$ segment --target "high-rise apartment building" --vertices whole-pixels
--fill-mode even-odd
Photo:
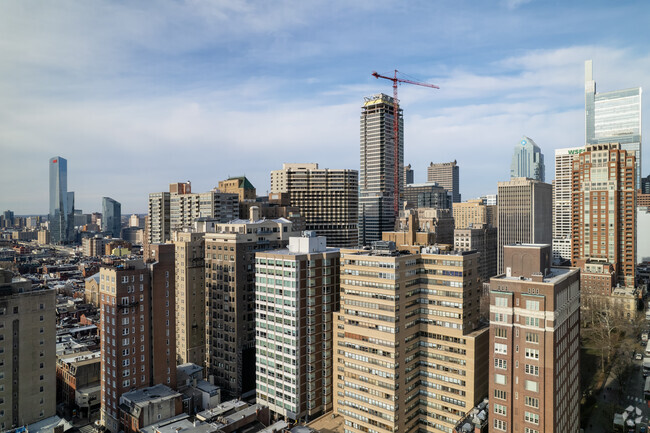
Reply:
[[[461,196],[459,188],[459,167],[456,161],[445,163],[435,163],[431,162],[427,170],[427,182],[436,182],[452,194],[452,199],[453,203],[457,203],[461,202]]]
[[[361,115],[360,136],[360,159],[358,241],[359,245],[369,245],[374,241],[380,240],[382,232],[394,230],[396,215],[394,207],[394,197],[403,191],[404,180],[403,161],[404,147],[403,136],[403,121],[402,110],[398,108],[398,113],[394,113],[393,98],[384,94],[377,94],[372,96],[364,98]],[[393,126],[394,116],[398,116],[399,130],[399,143],[394,143],[394,135]],[[398,145],[398,160],[395,164],[395,145]],[[398,168],[398,185],[395,185],[395,168]]]
[[[504,265],[506,272],[490,280],[490,361],[489,366],[490,432],[577,432],[580,428],[580,376],[579,372],[580,332],[580,270],[573,268],[556,268],[551,265],[551,245],[522,244],[504,246]]]
[[[396,226],[398,230],[405,231],[410,227],[409,218],[413,213],[416,217],[415,221],[415,230],[422,233],[433,235],[433,243],[442,244],[453,244],[454,232],[454,222],[451,211],[447,209],[423,208],[400,210],[400,215]],[[419,245],[429,245],[424,242]],[[382,240],[386,240],[384,236]]]
[[[642,120],[641,103],[642,91],[641,87],[597,93],[596,84],[593,78],[593,66],[592,61],[588,59],[585,63],[585,118],[586,144],[596,144],[619,143],[622,150],[635,153],[635,189],[641,189],[642,163]]]
[[[473,199],[466,202],[453,204],[453,215],[455,227],[457,229],[466,229],[473,225],[484,225],[492,227],[497,227],[498,223],[497,218],[497,205],[487,205],[483,199]]]
[[[487,395],[488,369],[488,327],[479,325],[479,299],[481,288],[478,276],[478,252],[444,252],[434,247],[396,248],[394,243],[382,241],[374,244],[371,250],[341,250],[341,308],[334,315],[334,411],[344,418],[346,432],[386,432],[403,431],[452,432],[457,422]]]
[[[634,287],[636,258],[635,165],[634,152],[624,151],[618,143],[605,144],[587,145],[586,150],[573,161],[572,178],[572,227],[571,258],[573,266],[584,268],[586,264],[596,262],[613,264],[619,283]]]
[[[405,186],[403,195],[401,199],[402,203],[407,209],[420,208],[428,208],[451,209],[452,203],[452,198],[450,193],[441,186],[434,182],[428,182],[418,184],[412,183]]]
[[[74,237],[74,192],[67,192],[67,160],[59,156],[55,156],[49,160],[49,226],[52,244],[65,244],[73,241]]]
[[[215,384],[222,387],[223,392],[234,398],[247,395],[255,391],[255,377],[252,373],[255,367],[255,253],[262,251],[284,248],[289,243],[289,237],[299,235],[292,230],[292,223],[286,219],[260,219],[258,207],[252,207],[250,220],[234,220],[228,223],[216,224],[214,233],[205,233],[205,244],[206,326],[206,363],[208,374],[214,375]]]
[[[215,188],[211,191],[203,193],[191,193],[191,182],[187,182],[170,184],[170,192],[153,193],[149,194],[148,232],[147,243],[163,243],[171,240],[173,231],[192,228],[195,221],[199,218],[212,218],[224,222],[239,218],[239,206],[238,193],[222,193]]]
[[[169,241],[171,239],[170,222],[170,192],[149,193],[148,214],[145,224],[146,239],[149,244],[162,243]]]
[[[120,238],[121,230],[121,204],[115,200],[109,197],[102,197],[102,211],[101,228],[103,232],[108,232],[114,238]]]
[[[0,268],[0,363],[0,428],[4,431],[34,423],[55,415],[56,409],[56,326],[55,289],[33,289],[31,281],[23,278],[14,278],[12,272]]]
[[[271,194],[288,194],[288,206],[297,208],[304,220],[306,230],[315,231],[318,236],[325,236],[330,247],[356,247],[358,242],[359,195],[358,171],[349,169],[320,169],[316,163],[305,164],[283,164],[282,170],[275,170],[271,172]]]
[[[205,327],[205,247],[204,232],[173,232],[173,238],[175,249],[175,266],[176,358],[177,364],[192,363],[199,365],[203,365],[205,361],[206,336]]]
[[[515,147],[511,165],[510,178],[518,178],[520,177],[529,178],[545,182],[545,172],[544,157],[539,147],[531,138],[524,136]]]
[[[174,278],[174,244],[157,244],[150,247],[151,256],[146,258],[146,262],[139,260],[126,261],[100,267],[100,307],[102,371],[101,376],[101,423],[112,433],[122,430],[119,414],[120,397],[125,392],[158,384],[164,384],[172,388],[176,387],[176,372]]]
[[[497,228],[483,224],[472,224],[467,228],[454,230],[454,249],[458,251],[477,251],[480,253],[479,260],[479,273],[483,282],[488,282],[491,277],[497,275],[497,245],[498,241]]]
[[[571,260],[572,207],[572,193],[573,187],[572,183],[573,161],[579,154],[585,151],[584,147],[555,149],[555,178],[553,182],[553,238],[552,242],[554,263],[559,264],[564,263]]]
[[[216,219],[221,222],[225,222],[239,218],[239,204],[238,195],[234,193],[222,193],[215,189],[211,191],[203,193],[170,194],[170,228],[171,232],[192,228],[196,220],[200,218],[211,218]]]
[[[237,194],[239,202],[242,202],[246,200],[250,200],[254,201],[257,197],[256,193],[256,189],[248,179],[244,176],[240,176],[238,177],[232,177],[226,180],[220,181],[219,180],[218,189],[221,193]]]
[[[332,344],[332,328],[333,312],[339,309],[340,254],[338,249],[326,247],[325,237],[316,237],[314,232],[304,232],[302,237],[290,237],[288,249],[256,253],[256,388],[257,402],[269,406],[271,411],[286,420],[312,419],[332,409],[333,383],[333,355],[337,350]]]
[[[503,246],[518,243],[537,243],[552,244],[552,190],[551,185],[536,180],[524,178],[516,178],[509,181],[498,183],[498,238],[497,261],[497,273],[504,273],[503,262]]]

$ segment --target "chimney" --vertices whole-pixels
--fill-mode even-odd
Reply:
[[[250,221],[253,222],[254,222],[260,219],[260,211],[259,207],[255,206],[252,206],[250,209]]]

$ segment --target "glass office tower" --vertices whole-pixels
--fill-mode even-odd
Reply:
[[[641,189],[642,164],[641,101],[642,91],[640,87],[601,93],[596,93],[596,84],[593,78],[593,68],[592,61],[585,61],[585,118],[586,144],[620,143],[622,150],[633,151],[636,159],[635,170],[635,189]]]
[[[524,136],[515,147],[511,165],[510,179],[522,177],[533,179],[545,182],[545,170],[544,157],[539,146],[529,137]]]
[[[51,243],[56,244],[64,244],[73,241],[74,215],[74,192],[67,192],[67,160],[58,156],[49,159],[49,203],[50,201],[49,215]]]
[[[102,231],[110,233],[112,238],[119,238],[121,233],[121,204],[115,200],[109,197],[102,197]]]

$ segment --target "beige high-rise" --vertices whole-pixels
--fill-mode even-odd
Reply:
[[[349,169],[320,169],[316,163],[298,164],[288,164],[284,163],[282,170],[275,170],[271,172],[271,194],[287,193],[289,197],[289,205],[298,208],[304,220],[306,230],[316,231],[317,235],[326,237],[329,246],[336,247],[356,247],[358,243],[358,171]]]
[[[205,361],[205,273],[204,263],[205,247],[204,233],[188,232],[174,232],[175,258],[175,278],[176,326],[176,364],[193,363],[199,365],[203,365]]]
[[[214,233],[206,233],[205,239],[206,328],[206,363],[208,374],[214,376],[215,384],[222,387],[228,398],[235,398],[255,393],[255,378],[253,372],[255,368],[255,252],[282,248],[286,246],[290,236],[298,236],[297,232],[292,231],[292,223],[286,219],[260,219],[258,207],[252,207],[250,220],[235,220],[228,223],[217,224]]]
[[[453,203],[453,214],[455,229],[466,229],[473,225],[485,225],[491,227],[497,227],[498,223],[497,218],[497,205],[486,205],[483,199],[473,199],[466,202],[458,203]]]
[[[555,178],[553,182],[553,238],[552,242],[553,248],[553,258],[555,263],[561,263],[571,260],[571,254],[572,212],[571,214],[572,200],[572,183],[573,161],[581,153],[586,149],[582,147],[555,149]]]
[[[56,395],[56,336],[55,289],[32,289],[31,281],[23,278],[13,279],[12,272],[0,268],[0,427],[3,431],[33,423],[55,415]]]
[[[497,273],[504,273],[503,262],[503,246],[518,243],[535,243],[552,244],[552,190],[551,185],[536,180],[524,178],[514,178],[509,181],[498,183],[498,238],[497,261]]]
[[[427,169],[427,182],[436,182],[452,194],[452,199],[453,203],[457,203],[461,202],[461,195],[459,189],[459,167],[456,161],[445,163],[433,163],[432,161]]]
[[[378,242],[372,250],[341,250],[341,308],[334,316],[335,363],[334,368],[334,411],[343,417],[347,432],[380,432],[411,431],[450,432],[464,415],[487,395],[488,327],[479,325],[479,299],[481,288],[478,272],[478,252],[443,252],[436,248],[412,246],[409,251],[398,251],[392,242]]]

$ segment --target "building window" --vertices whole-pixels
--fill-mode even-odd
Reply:
[[[538,360],[539,358],[539,350],[526,348],[525,351],[525,357],[529,359],[533,359]]]
[[[527,391],[538,392],[538,382],[530,381],[531,380],[526,380],[525,383],[525,388]]]
[[[531,332],[526,332],[526,342],[531,343],[539,343],[539,334],[538,334]]]
[[[525,411],[524,418],[525,421],[528,422],[535,424],[539,424],[539,415],[537,414]]]
[[[495,398],[503,400],[507,399],[506,398],[506,391],[495,389],[494,394]]]
[[[494,413],[501,415],[506,416],[506,406],[495,403],[493,406],[494,406]]]
[[[539,399],[537,398],[526,396],[525,399],[525,404],[528,406],[536,408],[539,408]]]
[[[497,430],[506,431],[507,427],[507,423],[505,421],[497,419],[494,419],[494,428]]]
[[[528,374],[536,376],[539,376],[539,366],[529,364],[525,364],[525,373]]]
[[[500,307],[507,307],[508,305],[508,298],[504,297],[495,297],[495,306]]]
[[[539,311],[540,305],[539,301],[526,300],[526,309],[532,311]]]
[[[505,328],[495,328],[495,337],[500,338],[507,338],[507,329]]]
[[[500,369],[507,369],[507,360],[498,358],[494,358],[494,367]]]
[[[494,345],[494,352],[500,354],[507,354],[507,346],[506,344],[496,343]]]
[[[495,383],[501,385],[505,385],[506,383],[506,376],[501,374],[495,374]]]

